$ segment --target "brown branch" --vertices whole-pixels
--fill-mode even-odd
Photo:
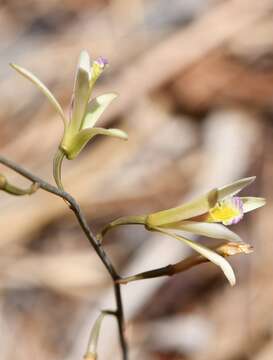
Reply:
[[[166,266],[151,270],[139,273],[131,276],[121,278],[116,281],[120,284],[126,284],[133,281],[148,279],[164,276],[171,276],[185,271],[197,265],[204,263],[209,262],[209,260],[201,255],[193,255],[174,264],[170,264]],[[227,242],[223,242],[212,249],[219,254],[225,257],[237,254],[243,253],[248,254],[252,252],[252,248],[251,245],[244,243]]]

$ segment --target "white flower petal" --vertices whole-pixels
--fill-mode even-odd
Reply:
[[[249,185],[254,181],[256,177],[254,176],[252,177],[244,178],[222,187],[217,189],[218,191],[218,201],[220,201],[227,197],[236,195],[238,193],[244,188]]]
[[[15,64],[11,64],[9,65],[19,73],[29,80],[35,85],[36,85],[41,92],[45,95],[53,106],[54,108],[61,117],[63,121],[65,126],[66,126],[66,119],[63,111],[62,108],[57,100],[48,88],[33,74],[27,70],[20,66]]]
[[[229,282],[232,287],[236,284],[236,278],[233,270],[231,266],[227,260],[223,257],[217,253],[202,245],[188,239],[184,238],[181,237],[181,240],[203,256],[221,268]]]
[[[97,97],[90,102],[88,104],[86,114],[84,119],[83,122],[82,128],[83,130],[87,128],[92,128],[106,109],[117,96],[117,94],[113,93],[108,93]]]
[[[179,229],[188,232],[203,236],[219,239],[223,239],[228,241],[237,242],[242,242],[241,238],[235,233],[223,225],[221,225],[223,224],[192,221],[183,221],[183,222],[175,227],[175,229]]]
[[[93,136],[98,135],[102,135],[114,137],[119,138],[124,140],[128,140],[128,136],[127,133],[122,130],[118,129],[110,128],[111,129],[97,128],[93,128],[91,129],[86,129],[85,131],[91,130],[90,131],[90,132],[93,131]]]
[[[88,74],[89,80],[91,77],[91,71],[90,58],[88,52],[86,50],[82,50],[79,57],[78,67],[77,72],[80,69]]]
[[[155,227],[154,230],[156,230],[162,233],[172,237],[176,239],[185,243],[197,252],[215,264],[221,268],[225,275],[232,287],[236,284],[236,280],[234,272],[231,266],[227,260],[216,252],[196,242],[190,240],[184,237],[173,234],[166,230],[159,227]]]
[[[89,84],[90,76],[90,61],[88,53],[86,51],[82,51],[80,55],[79,61],[77,69],[74,88],[73,101],[71,120],[70,126],[72,130],[76,132],[80,130],[82,125],[82,121],[86,111],[88,102],[90,97],[90,82]]]
[[[266,200],[264,198],[256,197],[240,197],[243,203],[243,212],[246,213],[256,209],[265,205],[266,204]]]

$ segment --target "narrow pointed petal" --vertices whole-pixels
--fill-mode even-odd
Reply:
[[[173,208],[154,213],[147,216],[147,226],[160,226],[178,222],[201,215],[208,212],[210,208],[214,207],[217,201],[217,190],[213,189],[207,194],[197,199],[182,205],[178,207]]]
[[[38,87],[38,88],[48,99],[53,106],[54,108],[61,117],[63,121],[65,126],[66,126],[66,119],[63,111],[62,108],[57,100],[48,88],[33,74],[27,70],[20,66],[15,64],[10,64],[10,66]]]
[[[71,123],[71,129],[76,132],[80,130],[82,123],[83,118],[85,114],[90,96],[90,83],[89,85],[90,77],[90,71],[91,71],[89,55],[86,51],[82,51],[80,55],[76,75],[73,98],[72,114]]]
[[[86,129],[81,131],[75,136],[73,140],[73,144],[71,145],[68,153],[66,152],[67,154],[69,159],[74,159],[80,152],[84,147],[94,136],[98,135],[102,135],[114,137],[126,140],[128,139],[128,135],[123,131],[118,129],[112,129],[96,128],[92,128],[90,129]]]
[[[171,228],[181,230],[195,234],[212,238],[221,239],[234,242],[242,242],[242,240],[237,234],[230,230],[222,224],[192,221],[184,221],[178,225]]]
[[[108,93],[97,97],[90,102],[88,104],[86,113],[85,117],[83,121],[82,129],[92,128],[106,109],[112,102],[117,96],[117,94],[113,93]]]
[[[216,252],[210,249],[205,246],[181,236],[176,235],[169,232],[164,229],[157,227],[153,229],[156,230],[167,235],[185,243],[197,252],[215,264],[220,267],[228,280],[231,286],[235,286],[236,280],[234,272],[231,266],[227,260]]]
[[[108,129],[100,128],[93,128],[89,129],[86,129],[81,132],[85,132],[85,131],[90,134],[92,134],[92,137],[98,135],[102,135],[114,137],[119,138],[124,140],[128,140],[128,134],[122,130],[113,128]]]
[[[242,189],[249,185],[254,181],[256,177],[254,176],[252,177],[244,178],[227,185],[224,186],[220,188],[218,188],[218,201],[220,201],[227,197],[233,196],[240,192]]]
[[[203,256],[221,268],[223,272],[228,280],[231,286],[234,286],[236,283],[236,278],[233,270],[231,266],[227,260],[216,252],[202,245],[188,239],[182,238],[180,239]]]
[[[241,197],[241,199],[243,203],[243,212],[246,213],[261,207],[265,205],[266,204],[266,200],[264,198],[256,197]]]

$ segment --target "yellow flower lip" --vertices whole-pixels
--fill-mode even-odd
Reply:
[[[209,210],[209,212],[207,220],[209,222],[221,222],[225,225],[230,225],[238,223],[243,217],[244,212],[243,207],[243,202],[240,198],[240,197],[235,196],[223,200],[217,203],[213,208]]]

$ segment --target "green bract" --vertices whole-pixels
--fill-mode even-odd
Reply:
[[[87,51],[82,51],[80,55],[76,73],[74,89],[71,104],[70,115],[67,119],[61,106],[49,89],[35,76],[27,70],[15,64],[10,64],[13,68],[37,86],[46,96],[62,119],[64,124],[64,134],[57,153],[54,160],[54,177],[58,186],[62,189],[61,176],[61,164],[64,157],[70,160],[75,159],[88,142],[96,135],[103,135],[110,136],[127,140],[128,136],[124,131],[117,129],[107,129],[94,126],[106,109],[117,96],[115,93],[108,93],[98,96],[90,101],[91,94],[95,83],[102,73],[107,65],[107,61],[103,58],[99,58],[91,63]]]

